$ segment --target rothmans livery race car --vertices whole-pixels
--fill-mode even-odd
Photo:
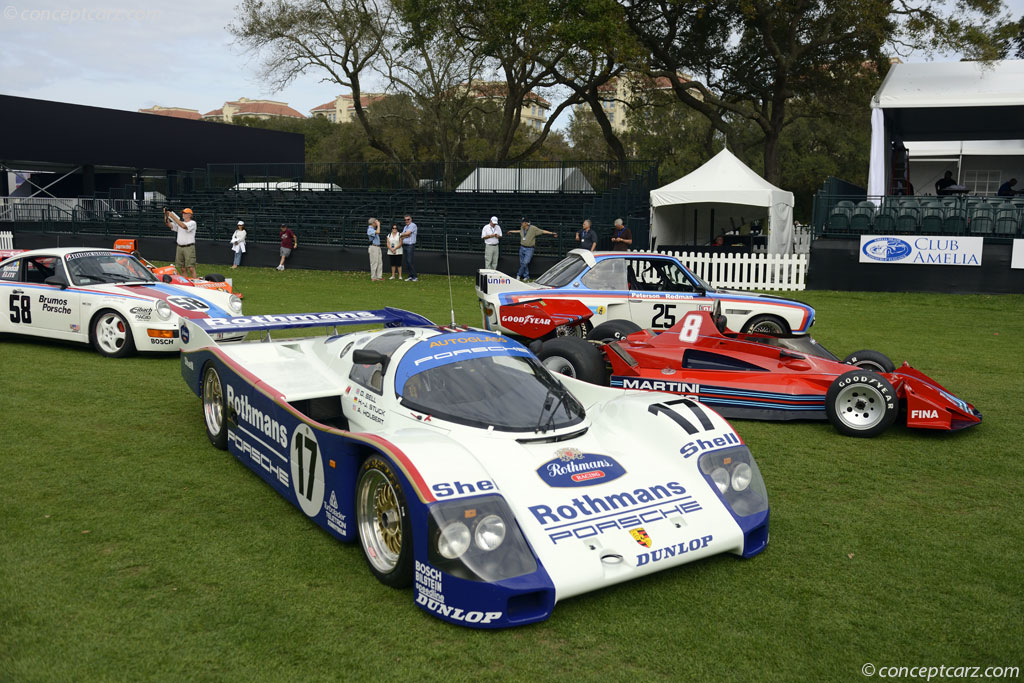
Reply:
[[[119,357],[134,352],[175,352],[180,346],[178,319],[229,317],[242,313],[241,300],[229,293],[173,286],[160,282],[136,257],[117,250],[88,248],[62,248],[26,251],[0,262],[0,297],[7,311],[0,318],[0,333],[11,333],[88,343],[104,356]]]
[[[753,456],[729,424],[716,413],[687,398],[599,387],[549,373],[530,351],[509,337],[461,327],[437,327],[418,315],[394,309],[182,321],[181,375],[200,399],[207,436],[216,447],[226,449],[331,536],[342,541],[358,541],[370,571],[386,586],[413,586],[416,606],[450,623],[479,628],[509,627],[548,619],[557,601],[720,553],[752,557],[767,547],[769,515],[766,489]],[[270,340],[274,330],[334,325],[334,334],[290,340]],[[264,340],[220,345],[210,335],[227,331],[263,334]],[[384,329],[338,334],[337,325],[384,323]]]
[[[895,423],[903,408],[907,427],[954,431],[981,423],[982,416],[974,406],[957,397],[933,379],[905,363],[898,369],[886,355],[872,350],[857,351],[841,360],[808,335],[776,335],[735,333],[727,329],[725,317],[704,311],[688,313],[668,331],[639,330],[627,321],[610,321],[592,330],[589,341],[567,336],[537,343],[536,352],[550,370],[615,387],[682,394],[713,408],[726,417],[765,420],[829,420],[838,431],[849,436],[874,437]]]
[[[716,302],[720,303],[725,314],[736,329],[776,334],[807,333],[814,321],[814,309],[807,304],[775,296],[713,288],[693,273],[675,257],[666,254],[635,252],[599,252],[577,249],[531,283],[523,282],[495,270],[479,270],[475,290],[480,303],[484,328],[514,334],[511,322],[521,320],[525,314],[518,308],[541,299],[547,302],[567,299],[582,302],[594,315],[583,327],[569,324],[558,329],[552,336],[584,331],[610,320],[630,320],[642,328],[668,329],[690,310],[711,310]]]

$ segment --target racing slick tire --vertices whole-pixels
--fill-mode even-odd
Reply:
[[[557,337],[543,342],[537,356],[548,370],[594,384],[607,385],[607,373],[603,353],[590,342],[574,337]]]
[[[785,335],[791,332],[789,325],[780,317],[772,315],[757,315],[750,319],[742,328],[741,333],[767,334],[770,335]]]
[[[871,371],[858,369],[844,373],[833,381],[826,393],[826,413],[829,420],[840,433],[849,436],[869,438],[880,434],[893,424],[899,411],[899,402],[894,389],[890,382],[880,375]]]
[[[611,320],[600,324],[593,329],[587,336],[587,340],[604,342],[613,341],[625,338],[630,334],[642,330],[640,326],[629,320]]]
[[[127,322],[123,316],[115,311],[105,308],[94,317],[91,324],[90,335],[93,346],[101,355],[112,358],[118,358],[126,356],[134,352],[135,348],[132,332]]]
[[[217,273],[211,273],[202,278],[209,282],[226,282],[224,275]]]
[[[375,454],[367,458],[360,468],[356,488],[356,521],[363,554],[371,571],[380,582],[391,587],[402,588],[411,585],[413,578],[413,544],[411,524],[405,496],[398,478],[389,462],[379,455]]]
[[[844,359],[844,363],[856,366],[863,369],[878,373],[890,373],[895,370],[895,366],[892,360],[880,352],[872,350],[862,350],[852,353]]]
[[[216,368],[212,364],[206,366],[203,372],[201,386],[201,400],[205,427],[207,435],[211,443],[220,450],[227,450],[227,408],[222,381]]]

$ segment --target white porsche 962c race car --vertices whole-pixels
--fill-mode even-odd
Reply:
[[[110,249],[82,248],[26,250],[0,262],[0,298],[6,310],[0,317],[0,332],[37,336],[92,344],[100,354],[118,358],[133,352],[165,352],[179,350],[178,318],[195,319],[238,315],[243,311],[239,297],[223,292],[164,284],[133,255]]]
[[[444,621],[479,628],[507,627],[545,620],[559,600],[720,553],[754,556],[766,548],[770,512],[764,482],[747,447],[722,417],[688,398],[595,386],[549,373],[528,349],[506,336],[460,327],[437,327],[418,315],[395,309],[181,321],[181,375],[201,400],[204,424],[211,443],[233,454],[331,536],[345,542],[358,539],[371,572],[386,586],[414,586],[414,604]],[[272,330],[384,322],[384,329],[278,341],[268,339]],[[264,332],[264,340],[218,345],[212,333]]]

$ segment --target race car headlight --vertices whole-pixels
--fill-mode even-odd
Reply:
[[[485,551],[490,551],[494,550],[500,546],[504,540],[506,532],[506,526],[504,520],[500,517],[496,515],[488,515],[477,524],[474,536],[475,543],[478,548]]]
[[[732,448],[708,452],[700,456],[699,467],[709,483],[737,516],[747,516],[768,510],[768,502],[766,488],[756,463],[746,446],[737,446]]]
[[[471,537],[468,527],[459,521],[448,525],[443,528],[438,538],[437,547],[440,554],[447,559],[454,559],[462,556],[470,546],[470,541]]]
[[[489,495],[438,502],[430,506],[428,556],[429,563],[444,572],[465,579],[479,581],[496,581],[532,573],[537,570],[537,561],[528,546],[510,510],[501,496]]]
[[[235,314],[241,314],[242,310],[242,300],[237,296],[231,293],[229,300],[229,307],[231,311]]]
[[[155,306],[155,310],[159,318],[163,320],[169,320],[173,314],[170,305],[164,300],[157,300]]]
[[[728,489],[730,482],[730,476],[727,470],[721,467],[719,467],[711,472],[711,478],[717,487],[720,493],[725,494]]]
[[[748,464],[740,462],[735,468],[732,473],[731,480],[731,486],[733,490],[741,492],[748,487],[753,477],[751,468]]]

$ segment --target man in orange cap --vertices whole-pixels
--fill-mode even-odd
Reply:
[[[196,278],[196,257],[195,242],[197,225],[193,218],[192,208],[184,208],[181,219],[168,209],[164,208],[165,224],[172,230],[176,232],[176,241],[177,245],[176,252],[175,266],[179,274],[187,277]]]

